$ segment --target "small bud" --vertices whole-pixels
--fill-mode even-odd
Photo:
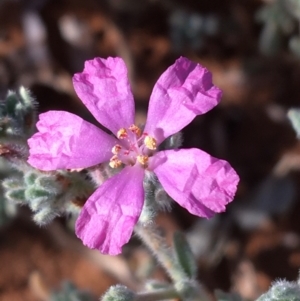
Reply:
[[[257,299],[257,301],[286,301],[284,300],[293,301],[300,301],[300,287],[297,282],[291,282],[283,280],[282,281],[278,281],[273,284],[267,293],[264,294]]]
[[[101,300],[104,301],[134,301],[135,299],[136,294],[125,286],[121,285],[116,285],[111,287],[110,287],[107,292],[103,295]]]

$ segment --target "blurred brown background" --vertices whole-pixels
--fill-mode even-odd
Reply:
[[[296,279],[300,265],[300,215],[299,189],[300,145],[286,115],[287,109],[300,105],[300,59],[298,55],[297,17],[291,11],[280,8],[282,1],[243,0],[211,1],[173,0],[0,0],[0,99],[4,99],[8,89],[15,89],[22,85],[29,88],[39,103],[38,110],[42,112],[51,109],[67,110],[95,123],[95,121],[74,93],[71,81],[72,75],[83,69],[84,61],[96,57],[121,56],[126,62],[135,99],[138,123],[145,121],[149,96],[158,76],[181,55],[205,65],[213,74],[213,82],[225,91],[221,105],[205,115],[197,117],[184,131],[184,147],[198,147],[217,157],[228,160],[239,173],[241,180],[236,198],[225,213],[207,221],[192,216],[174,204],[172,213],[161,214],[157,221],[170,237],[175,230],[185,231],[199,264],[199,278],[211,293],[217,288],[237,292],[247,299],[253,300],[268,288],[275,278]],[[69,220],[62,218],[42,229],[32,223],[30,211],[21,207],[18,212],[0,228],[0,301],[48,300],[49,291],[59,288],[64,279],[69,279],[79,287],[99,296],[112,284],[122,283],[133,289],[141,289],[145,278],[168,279],[135,236],[125,248],[123,256],[109,257],[84,248],[67,225]]]

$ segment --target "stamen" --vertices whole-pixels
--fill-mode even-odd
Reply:
[[[128,137],[128,134],[125,128],[121,128],[117,133],[117,137],[120,139],[123,139]]]
[[[121,146],[117,144],[118,145],[115,145],[112,149],[112,153],[115,155],[117,155],[120,151],[122,148]]]
[[[135,134],[136,134],[137,137],[140,137],[141,135],[141,129],[135,125],[133,124],[129,127],[129,131],[130,130]]]
[[[122,161],[120,160],[119,159],[115,154],[110,160],[109,165],[111,168],[117,168],[121,166],[122,165]]]
[[[144,140],[144,143],[147,148],[151,150],[155,150],[157,148],[157,144],[156,140],[152,137],[150,136],[146,136]]]
[[[142,165],[145,166],[149,165],[148,164],[149,157],[148,156],[138,155],[137,157],[137,161]]]

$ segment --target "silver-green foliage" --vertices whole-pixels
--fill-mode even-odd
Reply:
[[[291,282],[283,280],[282,281],[278,281],[273,284],[269,290],[269,291],[264,294],[257,299],[257,301],[300,301],[300,287],[298,283],[296,282]]]
[[[295,56],[300,57],[300,42],[299,31],[295,36],[295,29],[299,26],[300,16],[300,0],[275,0],[273,1],[268,1],[258,12],[256,17],[259,22],[263,24],[259,41],[259,45],[261,52],[267,55],[272,55],[276,54],[284,48],[285,41],[288,40],[287,45],[289,49]]]
[[[86,179],[85,175],[80,173],[64,171],[48,172],[47,173],[32,169],[24,173],[23,176],[11,177],[4,180],[2,184],[5,190],[5,197],[11,202],[23,205],[28,205],[34,213],[33,219],[37,223],[41,225],[47,224],[57,216],[59,216],[70,213],[75,213],[79,211],[80,207],[94,190],[94,188],[90,181]]]

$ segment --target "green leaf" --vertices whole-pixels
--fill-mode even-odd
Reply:
[[[31,200],[37,198],[47,198],[52,199],[53,195],[49,192],[48,191],[41,188],[39,187],[33,186],[31,187],[26,189],[25,193],[26,199]]]
[[[5,196],[8,200],[19,203],[24,203],[25,201],[25,192],[24,188],[19,188],[21,189],[16,189],[10,190],[5,193]]]
[[[22,179],[15,177],[10,177],[12,178],[7,178],[2,181],[2,186],[3,186],[5,190],[17,189],[18,188],[23,188],[23,183]]]
[[[173,238],[174,249],[175,255],[175,259],[179,265],[184,271],[190,279],[195,279],[197,275],[197,263],[192,252],[190,247],[183,234],[179,232],[175,232]]]
[[[35,181],[37,178],[37,174],[35,172],[29,171],[30,172],[26,172],[24,175],[24,180],[25,184],[29,186],[30,185],[34,185]]]

